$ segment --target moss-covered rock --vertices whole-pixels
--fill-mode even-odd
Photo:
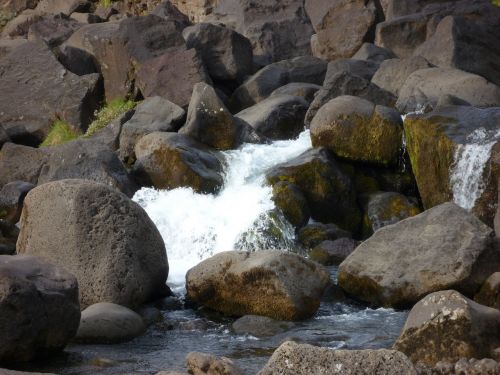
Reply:
[[[194,301],[231,316],[256,315],[266,316],[278,320],[299,320],[307,318],[313,315],[319,307],[321,297],[330,280],[329,272],[317,264],[297,255],[278,251],[237,252],[231,251],[218,254],[202,262],[187,272],[186,280],[187,296]]]
[[[359,161],[385,165],[396,165],[401,154],[402,142],[402,132],[401,119],[399,113],[393,109],[382,106],[378,106],[367,100],[352,96],[340,96],[327,103],[320,109],[311,122],[311,137],[314,147],[325,147],[340,157],[355,161]]]
[[[363,219],[363,236],[366,238],[382,227],[396,223],[402,220],[419,214],[421,211],[416,202],[401,194],[393,192],[377,192],[369,196],[368,199]]]
[[[496,272],[489,277],[485,282],[478,293],[475,295],[474,300],[479,303],[483,305],[489,306],[500,310],[500,272]]]
[[[328,240],[333,241],[340,238],[351,238],[351,233],[347,231],[343,230],[334,224],[312,223],[299,230],[298,235],[298,240],[306,249],[311,249],[323,242]]]
[[[185,135],[175,133],[153,132],[141,138],[134,148],[137,160],[134,166],[134,173],[144,185],[152,185],[159,189],[172,189],[180,187],[190,187],[197,192],[208,193],[213,193],[219,190],[223,182],[221,174],[222,166],[213,149],[209,148]]]
[[[361,214],[356,201],[356,193],[351,178],[343,169],[342,164],[337,161],[329,151],[323,148],[308,150],[296,158],[272,168],[267,175],[268,182],[273,186],[279,182],[286,182],[294,184],[300,188],[304,195],[311,211],[312,218],[321,222],[334,223],[347,230],[353,232],[358,231],[361,220]]]
[[[408,152],[415,177],[423,204],[426,209],[453,199],[467,208],[472,210],[482,220],[491,225],[498,205],[498,177],[500,177],[500,145],[496,144],[498,138],[496,134],[500,120],[500,108],[490,108],[484,109],[467,106],[447,106],[438,108],[432,112],[424,115],[410,115],[405,119],[404,126]],[[452,181],[453,170],[457,167],[458,161],[464,162],[471,167],[468,171],[464,171]],[[481,158],[475,158],[478,154],[492,151],[485,163],[481,163]],[[482,172],[477,168],[484,168]]]
[[[273,187],[273,199],[277,207],[281,210],[288,221],[297,228],[303,227],[309,221],[310,215],[310,211],[306,199],[300,189],[296,185],[283,181],[276,183]]]

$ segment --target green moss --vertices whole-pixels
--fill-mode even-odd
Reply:
[[[48,134],[44,140],[39,147],[47,147],[56,146],[76,139],[81,135],[76,131],[66,122],[62,120],[58,119],[54,121]]]
[[[111,122],[118,117],[128,111],[134,108],[138,104],[135,102],[130,100],[126,100],[121,98],[117,98],[106,105],[97,112],[95,120],[90,124],[86,133],[84,137],[89,137],[93,135],[99,131],[104,128]]]
[[[492,4],[496,6],[500,6],[500,0],[492,0]]]
[[[105,7],[110,7],[112,5],[112,1],[110,0],[101,0],[98,2],[98,6],[100,7],[107,8]]]

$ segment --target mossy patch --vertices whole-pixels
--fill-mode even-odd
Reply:
[[[103,129],[110,123],[121,115],[134,108],[137,104],[135,101],[128,100],[121,98],[117,98],[106,105],[97,112],[95,116],[95,120],[90,124],[84,137],[90,137],[99,131]]]
[[[49,132],[44,140],[40,145],[40,147],[50,147],[60,145],[69,142],[78,138],[81,134],[75,130],[66,122],[57,118],[53,123]]]

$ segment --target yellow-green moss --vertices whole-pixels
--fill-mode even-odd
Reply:
[[[89,137],[93,135],[99,131],[104,128],[111,122],[118,117],[128,111],[134,108],[138,104],[135,102],[130,100],[126,100],[121,98],[117,98],[109,103],[98,111],[96,114],[95,119],[89,126],[87,131],[84,137]]]
[[[39,147],[48,147],[55,146],[77,139],[81,134],[76,131],[66,122],[57,118],[53,123],[49,132],[44,140]]]

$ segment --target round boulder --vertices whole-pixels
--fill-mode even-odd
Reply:
[[[187,295],[191,300],[231,316],[258,315],[266,316],[278,320],[296,320],[305,319],[313,315],[319,307],[321,297],[330,280],[329,273],[319,265],[294,254],[277,251],[238,252],[231,251],[218,254],[202,262],[187,272],[186,280]]]
[[[146,327],[140,315],[126,307],[111,303],[102,302],[90,306],[82,311],[80,325],[76,336],[76,340],[87,343],[100,344],[110,344],[128,341],[138,336],[142,335],[145,331]]]
[[[164,292],[168,270],[168,263],[163,240],[155,225],[140,206],[112,188],[102,184],[84,180],[62,180],[39,186],[28,193],[25,199],[21,220],[21,231],[17,244],[18,253],[39,256],[72,272],[78,279],[81,304],[83,308],[98,302],[106,301],[132,307],[138,306]]]
[[[75,277],[62,268],[52,265],[36,257],[20,255],[12,256],[0,255],[0,362],[16,362],[29,361],[38,356],[42,356],[62,350],[66,345],[76,334],[80,318],[80,308],[78,298],[78,285]]]
[[[335,98],[320,108],[310,124],[312,142],[314,147],[326,147],[336,155],[350,160],[385,165],[397,165],[402,150],[402,121],[398,112],[391,108],[373,104],[369,101],[358,97],[346,95]]]

